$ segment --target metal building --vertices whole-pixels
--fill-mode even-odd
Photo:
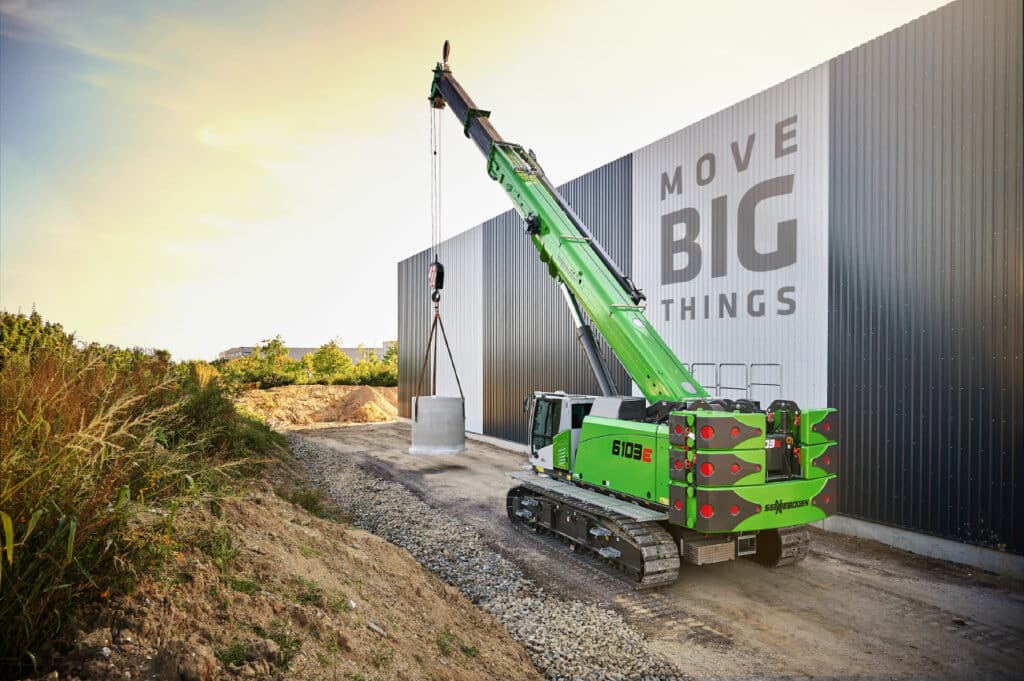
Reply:
[[[1024,237],[1021,230],[1022,80],[1021,3],[1017,0],[959,0],[559,187],[609,252],[648,295],[647,317],[711,393],[769,401],[781,395],[807,405],[838,407],[843,419],[840,512],[844,516],[1023,554],[1024,412]],[[510,210],[442,244],[453,294],[444,313],[467,402],[468,430],[524,443],[526,434],[521,398],[539,388],[598,393],[597,385],[574,338],[562,301],[523,231],[521,219]],[[424,287],[429,253],[425,250],[398,263],[401,410],[407,417],[430,319]],[[630,391],[629,377],[614,360],[611,369],[621,393]],[[446,364],[439,362],[438,388],[455,391]]]

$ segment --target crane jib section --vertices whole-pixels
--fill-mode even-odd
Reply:
[[[490,123],[488,111],[479,109],[451,74],[446,65],[439,64],[435,69],[430,98],[433,108],[443,108],[447,103],[464,127],[464,132],[488,158],[488,174],[506,190],[518,213],[526,220],[528,233],[553,278],[567,287],[579,302],[646,399],[652,404],[662,400],[678,402],[709,395],[694,378],[645,317],[642,294],[619,269],[547,179],[537,161],[519,145],[505,142]]]
[[[504,142],[494,142],[489,156],[488,173],[506,191],[519,214],[527,221],[530,237],[553,278],[565,284],[572,292],[647,400],[652,403],[662,400],[681,401],[708,395],[647,320],[643,311],[593,246],[592,237],[582,235],[562,206],[562,202],[546,180],[538,163],[520,146]]]

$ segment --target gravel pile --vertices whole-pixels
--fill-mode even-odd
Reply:
[[[654,681],[683,679],[687,677],[648,648],[643,636],[614,612],[592,604],[552,597],[523,576],[519,568],[488,547],[475,531],[441,514],[397,483],[383,480],[366,472],[340,453],[294,435],[290,436],[291,451],[306,467],[312,480],[319,481],[328,495],[357,520],[357,525],[407,550],[416,560],[467,596],[473,603],[500,619],[515,640],[522,642],[536,668],[551,681]]]

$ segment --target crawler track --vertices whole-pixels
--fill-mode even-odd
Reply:
[[[777,530],[763,530],[758,533],[757,542],[757,554],[753,557],[760,563],[769,567],[779,567],[792,565],[803,560],[809,552],[810,544],[810,534],[805,526]]]
[[[505,500],[509,519],[516,529],[534,534],[547,543],[575,552],[586,565],[639,589],[645,589],[671,584],[676,580],[679,568],[679,550],[674,538],[655,521],[644,522],[550,491],[531,488],[526,484],[510,489]]]

